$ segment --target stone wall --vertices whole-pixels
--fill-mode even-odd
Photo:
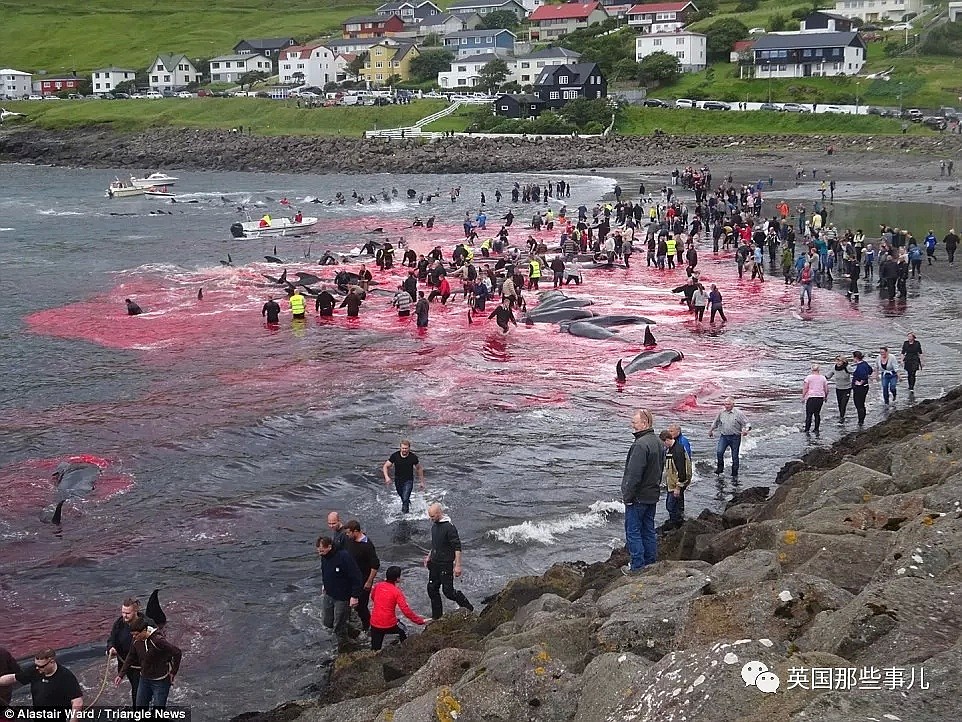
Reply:
[[[473,173],[643,166],[669,158],[674,163],[696,162],[703,151],[730,149],[750,151],[768,150],[824,153],[829,144],[842,151],[889,154],[906,150],[937,156],[957,155],[962,146],[962,136],[669,136],[589,138],[560,137],[547,139],[460,137],[431,141],[278,136],[266,137],[212,130],[163,128],[136,134],[121,134],[108,129],[89,128],[67,131],[13,130],[0,133],[0,160],[54,165],[164,169],[332,173]]]

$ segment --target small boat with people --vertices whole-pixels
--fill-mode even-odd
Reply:
[[[153,186],[147,187],[144,191],[144,195],[151,197],[174,198],[175,194],[169,191],[168,187],[165,184],[160,186]]]
[[[146,189],[155,186],[167,186],[172,185],[179,179],[160,172],[155,172],[143,177],[130,176],[130,182],[133,186]]]
[[[107,198],[119,198],[139,196],[143,196],[146,188],[134,186],[130,181],[123,181],[116,177],[109,185],[106,191]]]
[[[259,220],[251,220],[249,216],[247,221],[233,223],[230,228],[231,235],[236,238],[254,239],[275,236],[299,235],[309,233],[311,228],[319,221],[318,217],[303,216],[299,210],[293,217],[274,218],[268,213],[264,214]]]

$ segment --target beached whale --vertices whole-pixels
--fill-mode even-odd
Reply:
[[[559,325],[560,329],[574,336],[599,340],[624,340],[615,332],[603,327],[592,324],[590,319],[561,322]]]
[[[525,316],[523,320],[527,323],[554,323],[562,321],[569,321],[593,317],[594,313],[582,308],[563,308],[551,309],[539,312],[534,310]]]
[[[642,351],[624,366],[620,358],[616,365],[616,376],[619,381],[625,381],[628,374],[657,367],[665,367],[684,358],[683,352],[671,349],[666,349],[659,351]]]
[[[75,497],[81,497],[92,491],[95,483],[101,472],[101,468],[94,463],[75,461],[64,461],[56,469],[52,475],[57,485],[59,502],[52,511],[48,508],[41,516],[42,520],[58,525],[61,523],[63,505],[68,498]]]

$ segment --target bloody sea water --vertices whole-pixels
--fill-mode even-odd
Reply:
[[[683,271],[651,272],[638,252],[630,270],[590,271],[571,295],[592,297],[598,312],[635,313],[653,318],[660,347],[682,350],[685,361],[615,383],[614,362],[641,352],[643,327],[625,330],[621,340],[599,341],[568,336],[553,325],[519,326],[503,337],[491,321],[468,324],[463,301],[432,307],[430,326],[423,334],[390,310],[387,296],[372,295],[358,320],[315,318],[293,328],[286,309],[279,329],[265,328],[259,310],[272,288],[262,275],[303,270],[330,277],[303,255],[359,247],[376,227],[424,252],[440,242],[449,252],[484,189],[492,220],[513,206],[494,203],[494,191],[548,176],[298,176],[184,172],[175,189],[191,204],[142,199],[106,200],[101,194],[114,172],[0,165],[0,439],[0,642],[22,657],[41,647],[70,648],[69,663],[94,692],[102,679],[102,643],[124,597],[161,587],[172,638],[187,654],[171,700],[192,706],[197,719],[218,719],[311,693],[333,648],[319,621],[319,575],[312,545],[331,509],[363,522],[383,562],[407,567],[405,586],[414,607],[427,612],[426,573],[418,567],[429,538],[426,501],[442,499],[460,530],[466,552],[462,587],[475,603],[516,575],[542,571],[556,560],[605,558],[623,539],[619,486],[633,408],[653,408],[657,427],[678,419],[692,442],[697,465],[687,511],[719,507],[739,488],[770,483],[777,468],[815,443],[829,443],[842,433],[830,399],[819,441],[799,433],[801,381],[813,359],[828,364],[837,352],[900,345],[906,331],[915,329],[926,351],[917,398],[935,397],[962,380],[957,327],[958,287],[911,286],[908,303],[885,303],[869,290],[855,307],[836,291],[817,290],[813,313],[799,314],[796,293],[776,277],[763,284],[737,280],[732,256],[702,250],[699,267],[725,294],[728,325],[697,327],[668,289],[683,282]],[[314,237],[276,241],[284,267],[264,262],[275,240],[229,240],[239,202],[260,203],[277,217],[288,212],[275,201],[392,188],[401,190],[399,200],[371,205],[294,205],[321,219]],[[734,393],[755,426],[743,449],[741,487],[715,477],[707,428],[728,393]],[[39,520],[56,499],[50,475],[59,461],[76,454],[98,459],[105,469],[92,495],[67,502],[61,530]],[[428,494],[415,493],[410,516],[380,480],[380,466],[402,437],[410,437],[428,473]],[[609,177],[570,174],[570,208],[593,203],[615,185]],[[852,201],[836,208],[838,225],[873,222],[878,205]],[[423,206],[405,197],[407,187],[442,196]],[[415,214],[439,218],[433,231],[409,227]],[[133,297],[146,311],[139,318],[124,315],[124,298]],[[381,287],[394,288],[401,271],[377,274]],[[885,413],[873,392],[868,421],[879,421]],[[127,700],[124,689],[106,691],[101,703]],[[533,207],[518,204],[516,227],[525,225]],[[885,207],[888,221],[897,225],[898,205]],[[448,201],[447,189],[461,185],[459,202]],[[934,223],[945,217],[945,208],[929,208]]]

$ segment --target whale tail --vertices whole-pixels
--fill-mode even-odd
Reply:
[[[657,345],[657,342],[650,329],[650,327],[646,326],[644,338],[644,347],[652,347]]]
[[[145,612],[146,616],[158,624],[162,628],[167,623],[167,619],[166,615],[163,611],[158,599],[159,590],[155,589],[151,594],[147,603]]]
[[[278,285],[283,285],[287,283],[287,269],[285,268],[282,274],[278,280]]]
[[[57,505],[53,515],[51,519],[51,523],[55,525],[61,525],[62,515],[62,510],[65,500],[61,500]]]
[[[622,361],[623,360],[619,359],[616,364],[616,377],[618,382],[622,383],[626,382],[627,378],[622,365]]]

